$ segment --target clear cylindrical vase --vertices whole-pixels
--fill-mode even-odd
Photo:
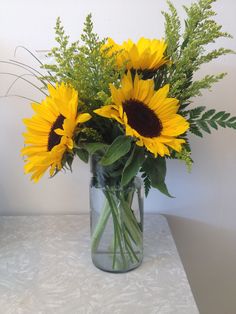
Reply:
[[[142,182],[139,178],[135,178],[128,186],[124,187],[117,185],[99,185],[97,180],[91,179],[90,192],[91,244],[91,252],[92,260],[95,266],[102,270],[110,272],[120,273],[129,271],[137,267],[141,264],[143,257],[143,193]]]

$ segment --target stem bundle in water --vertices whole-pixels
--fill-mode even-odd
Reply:
[[[132,188],[125,189],[105,186],[107,187],[101,188],[91,187],[92,191],[91,196],[91,217],[92,221],[91,226],[91,245],[93,261],[97,267],[108,271],[117,272],[123,272],[137,267],[142,261],[143,248],[142,207],[142,201],[139,199],[141,195],[136,189]],[[100,200],[103,199],[103,203],[98,205],[99,202],[95,201],[95,195],[99,196]]]

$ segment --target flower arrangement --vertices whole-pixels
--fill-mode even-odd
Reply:
[[[181,21],[173,4],[168,2],[169,12],[163,13],[165,20],[165,39],[154,39],[140,38],[137,43],[129,39],[121,44],[116,43],[112,38],[101,39],[94,33],[91,15],[87,16],[80,42],[70,43],[59,18],[55,28],[57,45],[47,55],[55,60],[53,64],[41,64],[42,69],[46,70],[46,75],[36,75],[42,84],[41,90],[47,95],[41,103],[33,102],[34,116],[23,120],[28,132],[24,133],[25,147],[21,150],[25,160],[25,173],[30,173],[32,181],[37,182],[48,169],[51,177],[63,169],[71,169],[73,160],[77,156],[86,163],[91,155],[96,161],[96,167],[102,167],[102,174],[96,176],[96,184],[107,188],[105,193],[110,193],[110,187],[123,187],[128,189],[139,172],[144,182],[146,196],[152,186],[167,195],[171,196],[165,183],[167,158],[177,159],[185,162],[189,170],[193,164],[188,136],[189,132],[201,137],[205,133],[211,133],[211,128],[227,127],[236,129],[236,118],[224,111],[217,112],[202,106],[193,108],[192,99],[200,95],[203,89],[207,89],[224,77],[225,73],[214,75],[207,75],[199,80],[194,80],[193,76],[200,66],[232,51],[222,48],[207,51],[206,46],[221,37],[232,37],[227,33],[222,31],[222,27],[213,20],[215,13],[212,9],[213,0],[200,0],[185,8],[186,14],[185,27],[181,28]],[[118,218],[114,224],[115,231],[113,249],[122,253],[131,242],[139,243],[141,230],[135,219],[129,206],[125,205],[127,216],[123,222],[129,230],[124,236],[125,248],[121,242],[122,236]],[[101,216],[92,244],[95,252],[110,212],[106,209]],[[130,257],[136,258],[133,247],[127,249]],[[127,195],[123,194],[123,201],[127,203]],[[114,218],[117,209],[110,210]],[[113,269],[117,263],[113,255]]]
[[[59,18],[55,26],[57,46],[47,55],[54,58],[55,63],[41,65],[47,71],[47,75],[38,77],[47,96],[40,104],[36,102],[32,104],[35,115],[31,118],[23,119],[28,131],[24,134],[25,144],[21,154],[26,157],[25,172],[32,174],[31,179],[36,183],[49,168],[51,177],[62,169],[70,168],[75,155],[87,163],[90,155],[98,153],[102,156],[101,162],[104,166],[115,165],[120,169],[116,182],[126,186],[140,170],[141,171],[147,195],[151,186],[169,195],[165,182],[166,165],[165,158],[183,159],[189,169],[192,163],[190,144],[187,137],[189,132],[202,137],[204,132],[211,133],[211,128],[226,127],[236,128],[236,118],[223,111],[217,112],[202,106],[193,108],[191,99],[195,96],[201,95],[201,90],[210,87],[224,77],[225,73],[214,75],[208,75],[198,81],[193,81],[193,75],[201,65],[232,51],[228,49],[221,48],[206,52],[206,46],[220,37],[231,37],[228,33],[222,32],[221,27],[212,18],[215,14],[210,7],[214,0],[202,0],[193,4],[189,8],[184,7],[187,14],[184,31],[181,36],[181,23],[174,5],[168,2],[170,13],[163,13],[165,18],[165,40],[141,38],[136,44],[130,39],[119,45],[109,38],[100,40],[93,30],[91,15],[87,16],[81,42],[69,43],[69,38],[65,33]]]

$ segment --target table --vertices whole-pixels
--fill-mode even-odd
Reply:
[[[145,215],[144,234],[144,257],[143,264],[135,270],[124,274],[113,274],[104,272],[94,267],[90,259],[89,238],[89,215],[24,216],[0,216],[0,314],[114,314],[194,314],[198,312],[190,287],[166,220],[162,215]]]

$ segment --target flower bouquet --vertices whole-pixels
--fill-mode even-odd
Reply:
[[[90,190],[91,218],[91,237],[92,259],[96,266],[107,271],[122,272],[135,268],[141,263],[143,254],[143,200],[142,181],[146,196],[152,186],[171,198],[165,182],[166,172],[166,159],[170,158],[184,161],[190,170],[192,163],[191,150],[188,138],[189,132],[201,137],[205,133],[211,133],[211,128],[227,127],[236,129],[236,118],[224,111],[217,112],[204,106],[194,107],[192,103],[193,97],[201,95],[201,91],[210,87],[224,77],[225,73],[214,75],[207,75],[198,81],[192,78],[201,65],[233,51],[222,48],[207,51],[206,46],[221,37],[232,37],[223,31],[213,18],[215,14],[211,7],[214,0],[200,0],[185,8],[186,14],[185,26],[181,28],[181,22],[174,5],[168,1],[169,11],[163,13],[165,20],[165,39],[154,39],[140,38],[136,43],[129,39],[121,44],[116,43],[112,38],[101,39],[94,33],[91,15],[87,16],[80,41],[70,43],[59,18],[55,28],[57,45],[47,55],[54,60],[49,64],[40,64],[45,73],[34,71],[40,83],[40,89],[45,96],[41,102],[34,101],[32,107],[34,114],[31,118],[23,119],[27,130],[23,135],[25,144],[21,154],[25,157],[25,173],[31,173],[31,179],[36,183],[49,169],[50,177],[54,176],[63,169],[72,169],[72,162],[77,155],[84,163],[90,160],[92,176]],[[25,65],[26,69],[33,71]]]

